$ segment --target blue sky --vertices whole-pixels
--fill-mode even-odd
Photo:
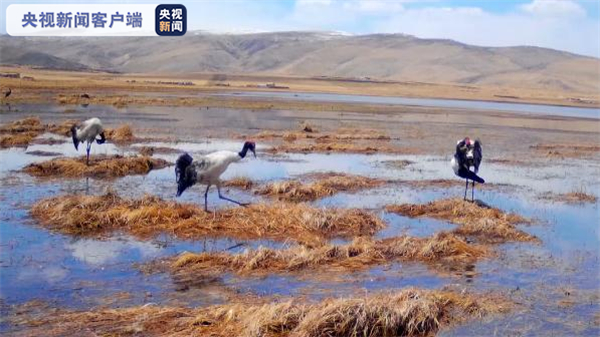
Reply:
[[[457,0],[450,1],[436,0],[290,0],[181,0],[177,1],[166,1],[161,3],[183,3],[188,9],[188,30],[201,30],[236,33],[298,30],[309,31],[334,31],[353,34],[388,33],[403,33],[425,38],[447,38],[470,44],[489,46],[531,45],[551,48],[600,57],[600,1],[584,0]],[[3,1],[1,3],[2,13],[1,32],[5,33],[4,17],[6,7],[12,3],[111,3],[102,1]],[[120,1],[115,3],[153,3],[153,1]]]

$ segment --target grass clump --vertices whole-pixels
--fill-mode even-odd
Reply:
[[[366,268],[371,265],[382,264],[395,260],[430,262],[472,262],[488,253],[484,247],[467,244],[462,238],[450,233],[442,232],[428,238],[420,238],[407,236],[378,240],[367,238],[356,238],[350,244],[338,245],[327,244],[313,248],[300,245],[281,250],[265,248],[260,248],[235,255],[224,252],[184,253],[172,262],[171,267],[173,273],[212,273],[233,272],[239,274],[267,274],[275,272],[289,272],[318,269],[347,269],[354,270]]]
[[[268,151],[274,153],[282,152],[287,153],[312,153],[316,152],[321,153],[362,153],[366,154],[383,153],[410,154],[417,153],[414,149],[395,147],[388,144],[382,144],[377,142],[359,143],[351,143],[342,141],[330,140],[315,142],[303,142],[285,143],[271,147]]]
[[[0,148],[21,147],[27,147],[31,142],[34,138],[38,136],[38,133],[34,132],[24,132],[20,133],[3,135],[0,135]]]
[[[384,181],[377,179],[361,176],[338,173],[326,173],[316,176],[320,179],[308,184],[304,184],[297,180],[277,182],[269,184],[257,190],[257,194],[272,196],[276,197],[281,200],[297,202],[314,200],[344,191],[356,191],[361,189],[372,188],[382,185]]]
[[[459,225],[459,227],[452,231],[457,234],[476,237],[483,242],[494,243],[498,243],[510,241],[539,241],[536,237],[517,229],[515,225],[521,223],[529,223],[530,221],[516,214],[506,213],[498,209],[456,198],[450,199],[437,200],[426,204],[416,204],[390,205],[386,207],[387,211],[410,217],[420,217],[424,216],[447,221]]]
[[[100,336],[118,336],[131,335],[184,337],[191,336],[206,336],[223,337],[227,336],[270,337],[300,336],[305,337],[328,336],[332,337],[351,336],[431,336],[444,327],[494,314],[507,312],[513,305],[502,297],[494,294],[460,294],[452,291],[424,290],[413,287],[389,293],[377,293],[359,297],[331,298],[313,302],[300,298],[294,298],[260,304],[252,303],[248,301],[198,308],[147,306],[113,309],[97,309],[89,311],[52,310],[36,315],[25,312],[13,313],[11,322],[30,335],[59,336],[89,333]]]
[[[292,238],[304,242],[313,242],[319,238],[342,236],[369,235],[384,227],[384,223],[373,214],[357,209],[322,209],[300,204],[288,204],[278,203],[266,205],[262,204],[220,210],[214,213],[205,212],[202,208],[195,205],[165,201],[159,198],[148,196],[138,199],[125,199],[111,193],[99,196],[70,195],[49,198],[40,201],[33,206],[31,213],[42,225],[66,234],[96,236],[116,231],[123,231],[142,238],[149,238],[164,233],[184,239],[192,239],[210,236],[229,236],[243,239],[266,238],[285,240]]]
[[[575,191],[567,193],[559,194],[547,193],[542,195],[541,198],[543,199],[571,204],[586,203],[594,203],[597,201],[597,197],[595,195],[587,193],[582,190],[580,191]]]
[[[73,158],[62,157],[39,163],[34,163],[26,166],[23,171],[31,175],[39,177],[59,177],[76,178],[80,177],[111,178],[120,177],[128,175],[145,174],[154,169],[160,169],[169,166],[170,163],[162,159],[140,156],[125,157],[118,155],[106,156],[108,155],[90,156],[90,164],[87,166],[85,157]]]
[[[24,119],[18,120],[0,127],[0,148],[21,147],[27,147],[33,139],[43,133],[45,128],[40,119],[36,117],[30,117]]]
[[[130,125],[125,124],[114,129],[106,129],[106,135],[107,139],[114,142],[131,142],[135,139],[133,131]]]
[[[254,182],[248,178],[246,177],[235,177],[237,178],[230,179],[222,182],[222,186],[227,187],[233,187],[245,190],[249,190],[254,186]]]

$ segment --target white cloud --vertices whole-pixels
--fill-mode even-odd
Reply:
[[[546,16],[558,17],[573,16],[579,16],[581,17],[586,15],[585,10],[578,4],[572,1],[566,0],[534,0],[533,2],[521,6],[521,9],[528,13],[535,15]]]
[[[469,44],[488,46],[504,46],[529,45],[564,50],[585,55],[600,56],[600,21],[587,16],[584,8],[575,2],[567,0],[534,0],[526,5],[516,6],[512,11],[497,13],[487,11],[479,7],[441,7],[437,4],[416,7],[407,5],[407,1],[363,0],[310,2],[303,0],[295,5],[294,12],[286,22],[301,30],[341,30],[357,34],[374,33],[404,33],[423,38],[446,38]]]
[[[128,238],[122,239],[97,240],[89,239],[81,239],[67,245],[67,249],[71,250],[73,257],[83,262],[93,265],[102,265],[116,260],[123,254],[136,250],[144,257],[152,257],[158,255],[161,249],[158,246],[149,242],[143,242]]]
[[[396,12],[404,10],[404,6],[403,6],[401,1],[391,2],[393,1],[379,0],[358,0],[356,1],[349,1],[344,3],[344,8],[349,10],[363,12],[369,14],[388,14],[392,12]]]
[[[401,32],[424,38],[446,38],[456,40],[464,43],[487,46],[502,46],[531,45],[569,51],[587,55],[600,56],[600,33],[598,21],[579,15],[577,11],[571,10],[559,15],[560,12],[547,12],[551,9],[540,10],[546,11],[544,15],[519,11],[511,13],[499,14],[490,13],[478,8],[426,8],[403,11],[390,16],[385,20],[381,20],[372,28],[377,31],[388,32]]]

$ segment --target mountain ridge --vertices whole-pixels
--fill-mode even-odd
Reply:
[[[0,63],[56,68],[59,63],[62,69],[71,62],[76,70],[86,69],[128,73],[170,73],[174,75],[193,72],[204,73],[255,74],[290,76],[329,76],[336,77],[465,84],[488,86],[505,86],[585,92],[598,92],[598,77],[600,73],[600,59],[558,50],[532,46],[499,47],[477,46],[446,39],[423,39],[404,34],[345,35],[322,32],[294,32],[223,34],[194,31],[183,37],[68,37],[20,37],[0,36]],[[38,60],[30,55],[39,55]]]

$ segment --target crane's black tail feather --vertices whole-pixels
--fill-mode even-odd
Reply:
[[[71,133],[74,146],[76,150],[78,150],[79,140],[77,137],[76,133],[76,125],[73,125],[71,128]]]
[[[478,183],[485,183],[485,180],[477,175],[477,174],[469,170],[466,170],[466,172],[464,172],[464,178],[474,181]]]
[[[188,153],[184,153],[177,159],[175,167],[176,179],[178,185],[177,196],[180,196],[184,190],[191,186],[195,183],[194,178],[195,172],[193,166],[191,166],[193,159]]]

